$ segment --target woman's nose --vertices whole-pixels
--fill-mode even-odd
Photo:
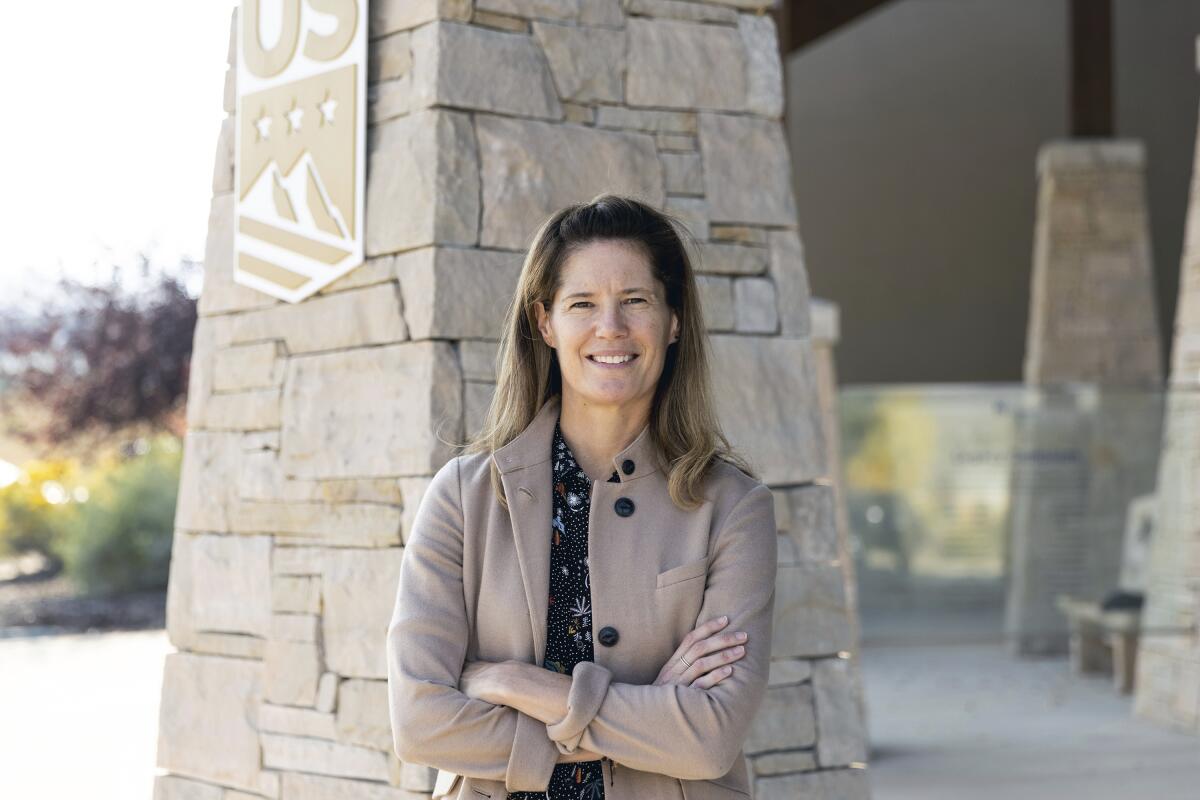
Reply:
[[[601,311],[598,326],[599,332],[611,334],[626,332],[627,326],[622,306],[619,303],[615,305],[604,306]]]

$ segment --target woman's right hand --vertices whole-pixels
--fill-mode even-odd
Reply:
[[[747,633],[739,631],[721,631],[728,623],[728,617],[722,616],[704,623],[685,636],[678,648],[663,666],[653,685],[676,684],[707,689],[729,676],[734,671],[730,663],[743,657]],[[681,657],[692,666],[684,663]]]

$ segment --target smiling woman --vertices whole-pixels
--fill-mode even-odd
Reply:
[[[749,779],[741,747],[767,684],[777,554],[773,495],[730,448],[715,419],[708,386],[708,344],[682,224],[632,198],[604,195],[557,212],[540,227],[524,263],[501,338],[495,394],[481,433],[435,475],[418,508],[408,536],[387,644],[390,714],[398,758],[440,768],[435,797],[523,800],[690,800],[749,797]]]

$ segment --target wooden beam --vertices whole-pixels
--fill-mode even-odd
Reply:
[[[869,12],[892,1],[890,0],[781,0],[780,6],[772,10],[779,33],[781,53],[786,57],[789,53],[807,46]]]
[[[1070,132],[1072,137],[1081,138],[1101,137],[1110,139],[1114,134],[1113,103],[1113,41],[1111,0],[1070,0],[1070,40],[1071,62],[1070,97]]]

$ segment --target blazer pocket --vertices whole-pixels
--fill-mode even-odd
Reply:
[[[660,589],[683,581],[706,576],[708,567],[709,557],[705,557],[676,566],[661,572],[657,574],[656,588]]]

